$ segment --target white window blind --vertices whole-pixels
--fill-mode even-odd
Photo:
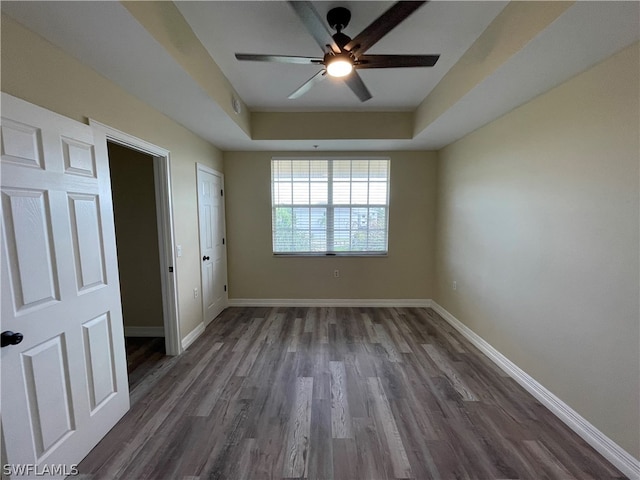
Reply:
[[[390,160],[384,159],[272,159],[272,210],[273,254],[386,254],[388,241],[388,209]]]

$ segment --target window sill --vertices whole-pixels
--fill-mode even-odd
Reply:
[[[342,257],[340,258],[349,257],[362,257],[371,258],[388,257],[388,252],[373,253],[361,252],[347,252],[325,253],[315,253],[311,252],[307,253],[298,253],[290,252],[288,253],[273,253],[272,255],[275,257],[304,257],[331,258]]]

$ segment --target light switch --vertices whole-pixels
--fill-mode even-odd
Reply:
[[[181,257],[182,255],[182,247],[181,245],[177,245],[177,257]]]

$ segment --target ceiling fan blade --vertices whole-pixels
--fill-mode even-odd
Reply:
[[[327,45],[336,53],[340,53],[340,49],[333,39],[332,34],[328,27],[321,17],[309,1],[290,1],[288,2],[302,21],[302,22],[324,52]]]
[[[347,76],[343,78],[345,82],[349,87],[358,97],[362,103],[373,97],[362,80],[358,73],[354,70]]]
[[[318,58],[297,56],[269,55],[271,54],[248,54],[236,53],[235,55],[236,59],[243,61],[249,61],[272,62],[294,64],[322,64],[323,60],[322,58]]]
[[[313,86],[321,81],[325,78],[326,74],[326,70],[323,69],[316,74],[312,77],[295,91],[289,95],[288,99],[295,99],[301,96],[309,91]]]
[[[367,68],[395,68],[418,67],[430,67],[434,66],[441,55],[364,55],[359,57],[355,67],[360,69]]]
[[[344,50],[353,51],[355,48],[355,54],[363,54],[385,35],[410,15],[427,1],[400,1],[395,4],[374,21],[359,34],[344,46]]]

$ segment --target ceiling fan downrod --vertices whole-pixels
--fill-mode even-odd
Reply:
[[[351,13],[347,8],[341,7],[336,7],[328,11],[326,18],[329,25],[332,29],[336,30],[336,33],[332,35],[334,41],[342,52],[344,50],[344,46],[348,44],[352,39],[341,31],[348,26],[351,17]]]

